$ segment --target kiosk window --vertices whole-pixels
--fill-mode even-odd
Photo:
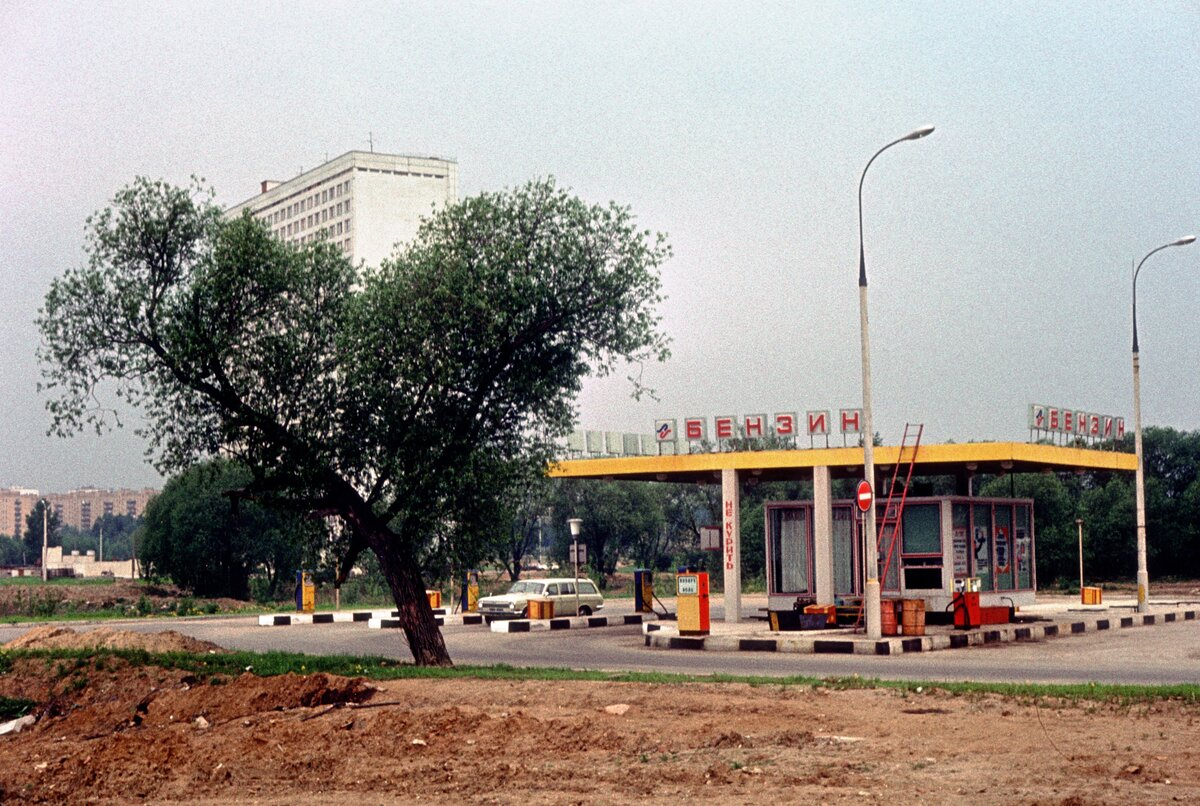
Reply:
[[[1017,577],[1016,588],[1021,589],[1032,589],[1033,551],[1030,524],[1030,509],[1028,505],[1016,505],[1015,510],[1015,521],[1013,531],[1013,539],[1015,556],[1014,560]]]
[[[1014,555],[1012,535],[1012,507],[1005,505],[994,505],[994,549],[995,583],[997,590],[1010,590],[1014,587],[1013,583],[1014,575]]]
[[[911,504],[905,508],[902,517],[902,536],[904,585],[906,589],[939,589],[943,588],[942,571],[940,504]]]
[[[852,595],[858,592],[855,582],[857,577],[856,572],[854,544],[854,514],[850,507],[834,507],[832,520],[833,560],[835,595]]]
[[[803,509],[779,509],[772,512],[771,557],[773,591],[779,593],[810,593],[810,577],[809,573],[810,551],[808,532],[807,512]]]
[[[974,505],[971,531],[971,564],[973,575],[979,578],[982,591],[993,591],[993,581],[991,563],[991,505]]]
[[[941,541],[940,506],[936,504],[907,505],[902,514],[903,526],[902,533],[904,554],[941,554]]]
[[[964,578],[970,576],[970,567],[969,506],[965,504],[955,503],[952,508],[952,530],[954,574],[954,578]]]

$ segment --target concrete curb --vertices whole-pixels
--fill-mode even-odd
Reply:
[[[368,622],[373,619],[383,619],[394,618],[398,615],[398,611],[392,610],[370,610],[366,611],[345,611],[285,614],[268,614],[258,616],[258,626],[288,626],[356,622]],[[435,617],[446,617],[446,608],[438,608],[433,610]]]
[[[529,620],[523,619],[493,620],[490,625],[491,632],[500,633],[514,633],[585,628],[621,626],[633,624],[645,624],[645,614],[628,614],[620,616],[594,616],[554,618],[546,620]]]
[[[996,625],[973,630],[922,636],[887,638],[876,640],[859,637],[843,639],[830,631],[809,636],[784,637],[777,633],[767,633],[765,637],[748,637],[733,635],[681,636],[662,630],[661,624],[643,624],[645,647],[664,649],[714,651],[743,651],[812,654],[847,654],[889,656],[919,652],[926,652],[1021,641],[1038,641],[1107,630],[1176,623],[1196,620],[1200,611],[1196,610],[1176,611],[1047,623]]]

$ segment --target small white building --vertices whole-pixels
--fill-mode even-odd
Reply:
[[[226,217],[233,218],[247,210],[270,226],[277,237],[292,244],[305,244],[322,238],[342,248],[355,264],[361,261],[373,268],[393,253],[395,244],[409,242],[416,234],[420,221],[442,206],[457,201],[458,170],[456,161],[438,158],[351,151],[287,181],[263,180],[259,194],[226,210]]]
[[[140,578],[140,567],[136,560],[106,561],[97,561],[95,551],[90,550],[81,554],[78,550],[64,556],[62,546],[48,547],[46,568],[49,573],[59,569],[70,569],[75,577],[90,578],[108,576],[124,579]]]

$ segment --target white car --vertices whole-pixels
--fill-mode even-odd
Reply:
[[[590,615],[604,607],[604,600],[594,582],[586,578],[550,578],[534,580],[520,580],[514,583],[506,594],[483,597],[478,601],[479,612],[488,618],[526,618],[528,614],[528,599],[533,598],[546,598],[554,601],[554,612],[556,616],[568,616],[576,613],[581,616]]]

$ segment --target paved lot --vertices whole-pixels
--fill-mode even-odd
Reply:
[[[1185,622],[1058,638],[1034,643],[1007,644],[894,657],[846,656],[787,656],[768,653],[691,652],[647,649],[638,626],[502,635],[478,626],[447,626],[443,631],[452,657],[458,664],[509,664],[521,666],[551,666],[598,669],[780,675],[859,675],[895,679],[1067,682],[1158,683],[1200,682],[1200,621]],[[393,630],[370,630],[362,623],[260,628],[255,617],[163,619],[103,623],[109,626],[144,631],[172,629],[231,648],[258,651],[272,650],[409,657],[401,632]],[[0,643],[16,637],[29,627],[0,627]],[[618,600],[604,612],[615,615],[629,610],[629,605]]]

